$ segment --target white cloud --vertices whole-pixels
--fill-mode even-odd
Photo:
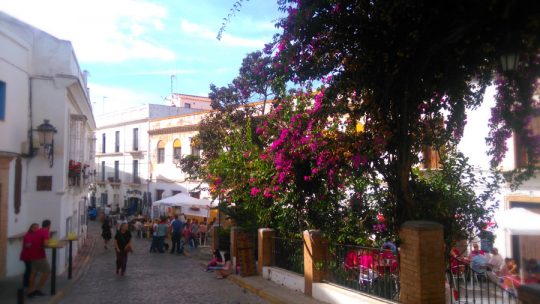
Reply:
[[[180,27],[184,32],[190,34],[194,36],[198,36],[208,40],[214,40],[219,43],[216,38],[217,37],[217,33],[201,25],[187,21],[188,20],[181,20]],[[226,33],[224,33],[221,38],[221,42],[228,45],[233,46],[250,47],[259,48],[263,48],[266,42],[264,39],[252,39],[239,37]]]
[[[78,58],[83,62],[116,62],[135,59],[148,59],[175,60],[175,54],[171,50],[148,38],[151,32],[160,31],[164,29],[163,19],[167,16],[167,9],[154,3],[142,0],[96,0],[92,1],[70,0],[35,1],[29,0],[0,0],[2,10],[11,15],[59,38],[72,41]]]
[[[98,116],[104,113],[107,113],[145,104],[153,103],[162,104],[162,97],[146,92],[138,91],[121,87],[115,87],[97,84],[89,83],[90,93],[93,108],[94,116]]]
[[[139,71],[127,73],[120,74],[117,76],[140,76],[161,75],[189,75],[199,73],[199,71],[192,69],[171,69],[167,70],[157,70]]]

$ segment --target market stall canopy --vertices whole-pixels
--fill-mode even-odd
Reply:
[[[514,235],[540,235],[540,214],[535,213],[524,208],[512,208],[499,213],[496,219],[498,226],[504,230]]]
[[[182,193],[175,194],[176,195],[159,200],[152,203],[152,206],[180,207],[181,207],[181,212],[187,215],[206,217],[208,216],[208,211],[212,206],[211,201],[203,199],[198,199]]]

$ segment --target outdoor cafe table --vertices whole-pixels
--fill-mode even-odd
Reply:
[[[72,252],[73,246],[72,248],[73,242],[74,241],[78,240],[77,236],[75,236],[70,238],[69,237],[61,240],[63,242],[68,242],[69,244],[68,266],[68,279],[71,279],[72,277]]]
[[[54,245],[50,245],[48,244],[43,247],[47,248],[52,249],[52,254],[51,285],[51,290],[50,288],[51,295],[55,295],[56,291],[56,275],[57,261],[56,263],[57,257],[57,249],[62,248],[66,245],[66,242],[62,240],[58,242],[58,243]]]

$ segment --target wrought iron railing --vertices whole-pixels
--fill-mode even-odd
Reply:
[[[516,276],[510,275],[499,277],[487,267],[485,265],[472,263],[473,267],[467,261],[451,258],[447,272],[447,280],[450,291],[448,294],[450,300],[446,303],[471,303],[510,304],[519,303],[516,289],[519,279],[516,282]]]
[[[390,250],[383,250],[376,248],[337,244],[330,244],[327,258],[324,264],[326,276],[325,281],[374,296],[379,297],[393,301],[399,301],[399,264],[397,253]]]
[[[303,240],[298,238],[283,238],[275,237],[274,239],[275,243],[274,248],[275,266],[284,269],[297,273],[303,276],[304,274],[304,267],[303,244]]]

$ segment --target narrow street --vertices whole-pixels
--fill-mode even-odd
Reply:
[[[228,280],[215,278],[215,273],[203,271],[203,267],[198,259],[168,253],[149,253],[149,240],[141,240],[136,238],[134,242],[134,253],[129,256],[126,275],[122,277],[115,275],[115,256],[113,247],[109,246],[108,250],[104,249],[102,240],[96,228],[97,222],[91,222],[92,227],[88,230],[95,234],[96,245],[93,259],[87,272],[60,303],[222,303],[267,303],[255,295],[239,287]]]

